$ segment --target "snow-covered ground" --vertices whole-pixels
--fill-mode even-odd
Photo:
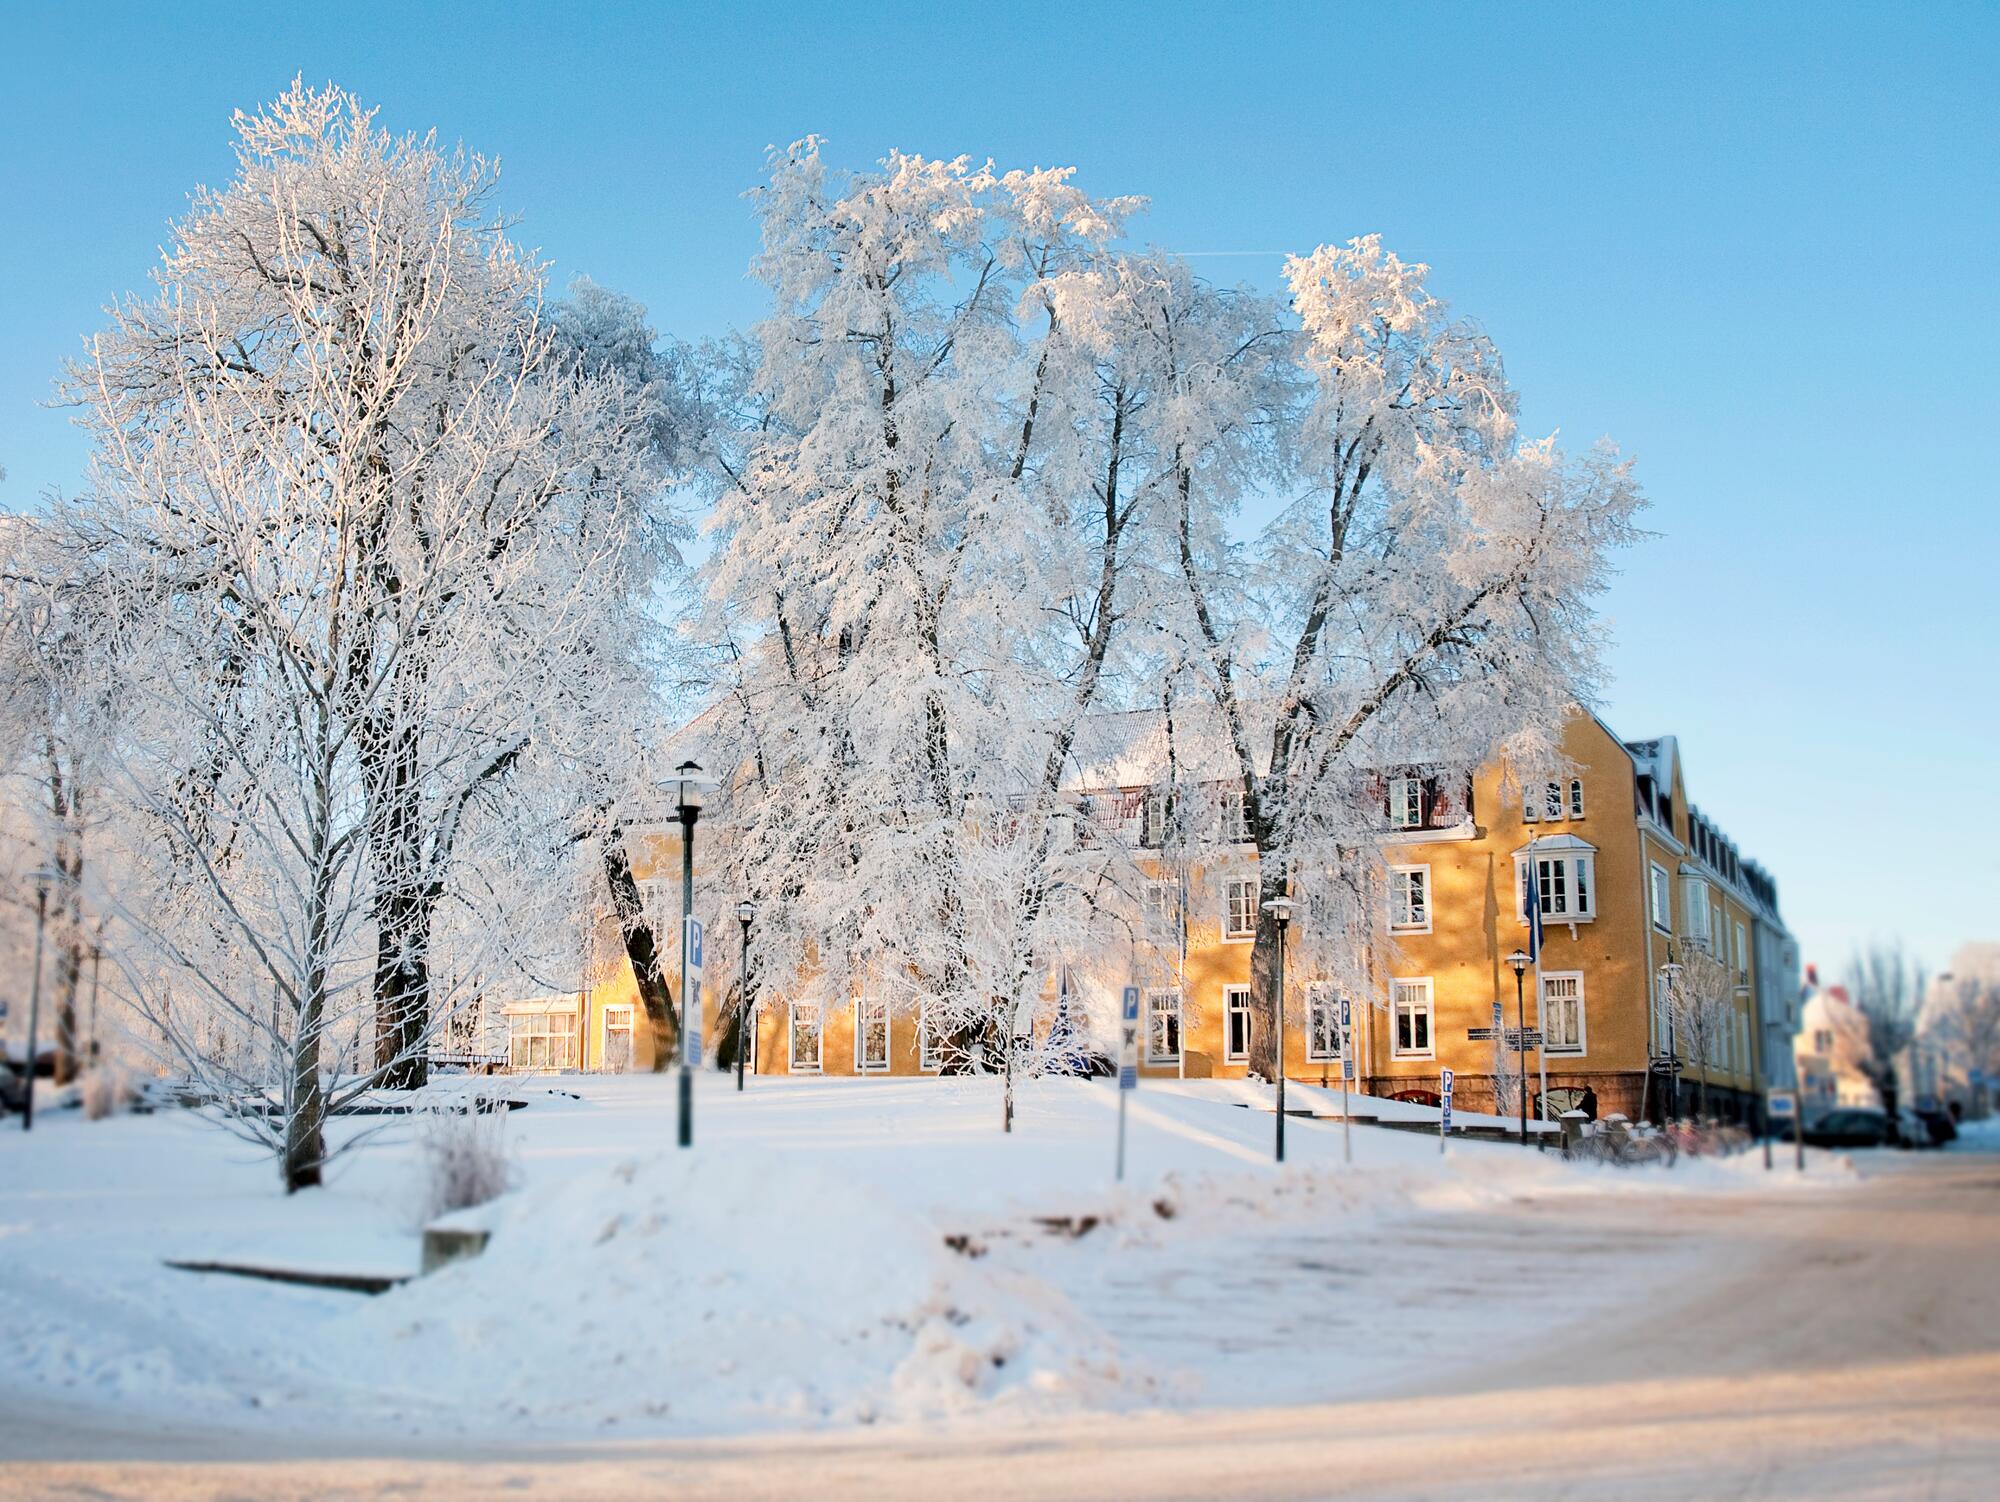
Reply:
[[[270,1163],[185,1111],[88,1123],[77,1112],[45,1111],[31,1136],[0,1127],[0,1403],[11,1397],[279,1435],[339,1425],[345,1433],[520,1441],[1071,1413],[1091,1406],[1296,1404],[1436,1383],[1463,1353],[1575,1329],[1707,1254],[1663,1212],[1658,1231],[1615,1248],[1630,1276],[1575,1286],[1564,1254],[1595,1197],[1784,1193],[1844,1180],[1844,1160],[1815,1156],[1808,1174],[1763,1173],[1760,1155],[1659,1171],[1584,1167],[1509,1145],[1456,1142],[1441,1156],[1435,1136],[1355,1126],[1348,1165],[1338,1122],[1290,1120],[1285,1168],[1270,1164],[1273,1118],[1259,1086],[1148,1082],[1130,1101],[1127,1181],[1111,1182],[1117,1094],[1106,1081],[1030,1084],[1012,1136],[1002,1135],[994,1082],[755,1080],[740,1097],[719,1077],[702,1079],[693,1152],[674,1148],[673,1081],[648,1076],[497,1082],[530,1103],[507,1118],[519,1187],[475,1216],[494,1229],[488,1253],[376,1297],[168,1269],[166,1259],[398,1274],[416,1272],[423,1175],[408,1126],[339,1161],[328,1189],[285,1198]],[[1291,1105],[1326,1108],[1328,1098],[1297,1088]]]

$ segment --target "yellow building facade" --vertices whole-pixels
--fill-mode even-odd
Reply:
[[[1503,766],[1487,766],[1456,796],[1421,778],[1385,776],[1385,902],[1366,964],[1374,981],[1356,996],[1287,967],[1285,1065],[1288,1078],[1338,1088],[1349,1051],[1357,1091],[1434,1100],[1444,1067],[1456,1072],[1455,1102],[1463,1110],[1516,1109],[1518,1097],[1496,1094],[1494,1043],[1467,1034],[1523,1019],[1544,1041],[1526,1055],[1531,1114],[1545,1076],[1551,1116],[1593,1091],[1599,1111],[1663,1117],[1675,1092],[1685,1113],[1706,1089],[1709,1114],[1751,1117],[1759,1099],[1755,923],[1776,924],[1775,887],[1733,851],[1689,800],[1674,741],[1621,742],[1596,716],[1578,713],[1565,727],[1566,773],[1522,788]],[[1216,783],[1222,830],[1179,873],[1142,848],[1153,954],[1135,978],[1142,984],[1141,1074],[1222,1079],[1248,1074],[1250,974],[1256,879],[1254,848],[1226,843],[1229,789]],[[758,1074],[916,1075],[940,1070],[922,1015],[878,997],[835,997],[761,995],[752,1064]],[[519,1068],[649,1069],[653,1052],[630,969],[613,934],[599,936],[580,992],[507,1007],[510,1063]],[[1720,958],[1730,977],[1720,1016],[1699,1049],[1669,1007],[1660,969],[1693,945]],[[679,829],[642,835],[633,848],[634,867],[668,916],[679,915]],[[734,923],[708,937],[707,1030],[741,970]],[[1545,912],[1541,961],[1517,983],[1507,956],[1528,943],[1521,902],[1532,870]],[[1153,793],[1143,787],[1094,787],[1079,792],[1138,812],[1129,827],[1143,846]]]

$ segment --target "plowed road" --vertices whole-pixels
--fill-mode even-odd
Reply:
[[[106,1427],[102,1416],[21,1409],[0,1413],[0,1497],[220,1502],[224,1499],[613,1499],[898,1499],[1431,1498],[1447,1499],[2000,1498],[2000,1156],[1874,1156],[1861,1188],[1673,1202],[1669,1212],[1639,1196],[1522,1207],[1548,1234],[1551,1256],[1569,1258],[1580,1289],[1620,1278],[1628,1247],[1654,1230],[1648,1219],[1670,1212],[1676,1231],[1713,1239],[1717,1253],[1691,1278],[1638,1289],[1580,1334],[1569,1328],[1555,1347],[1473,1351],[1417,1387],[1363,1401],[1277,1408],[1212,1408],[1084,1417],[1023,1432],[891,1432],[738,1438],[500,1455],[375,1454],[328,1435],[324,1458],[268,1455],[243,1437]],[[1296,1340],[1314,1339],[1309,1313],[1302,1310]]]

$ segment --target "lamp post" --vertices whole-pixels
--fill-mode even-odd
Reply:
[[[1281,896],[1265,902],[1262,907],[1274,918],[1278,931],[1276,978],[1274,1057],[1275,1063],[1276,1097],[1275,1160],[1282,1165],[1285,1155],[1284,967],[1287,931],[1293,905],[1289,898]]]
[[[32,1130],[34,1095],[37,1064],[39,1011],[46,904],[50,885],[60,879],[60,873],[41,865],[29,874],[29,879],[34,883],[37,897],[37,922],[34,966],[31,984],[31,1000],[26,1044],[27,1048],[23,1101],[23,1132]]]
[[[754,1036],[755,1016],[751,992],[750,951],[750,930],[756,911],[755,904],[746,898],[738,903],[736,911],[741,927],[742,943],[742,973],[740,989],[738,1031],[736,1046],[736,1086],[739,1093],[744,1089],[745,1061],[749,1039]]]
[[[673,793],[683,833],[682,848],[683,899],[680,950],[680,1023],[677,1039],[679,1066],[678,1097],[678,1145],[685,1149],[692,1146],[692,1036],[698,1023],[698,1012],[690,986],[690,940],[693,896],[694,831],[704,803],[706,791],[713,783],[698,763],[688,759],[679,765],[667,785]]]
[[[1668,1065],[1669,1091],[1666,1119],[1670,1122],[1678,1118],[1678,1069],[1675,998],[1683,967],[1677,962],[1670,961],[1658,967],[1666,1005],[1666,1048]]]
[[[1520,1144],[1526,1146],[1526,1085],[1525,1066],[1526,1038],[1524,1000],[1524,974],[1533,962],[1532,957],[1519,948],[1507,956],[1507,962],[1516,976],[1517,996],[1518,1092]]]
[[[92,979],[89,1011],[90,1023],[89,1054],[93,1062],[98,1058],[100,1050],[97,1022],[98,1018],[99,970],[101,959],[101,947],[93,943],[91,954],[92,964]]]

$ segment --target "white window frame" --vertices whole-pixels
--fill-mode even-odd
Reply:
[[[1569,817],[1573,820],[1582,819],[1585,814],[1584,786],[1581,778],[1571,778],[1569,782]]]
[[[1390,1050],[1392,1058],[1414,1060],[1436,1058],[1436,1029],[1434,988],[1432,977],[1397,977],[1390,981]],[[1405,1049],[1401,1042],[1400,1020],[1406,1007],[1414,1014],[1424,1017],[1425,1046]]]
[[[944,1051],[934,1043],[934,1019],[937,1008],[934,998],[926,997],[919,1002],[919,1026],[918,1069],[924,1073],[938,1073],[942,1071],[945,1061]]]
[[[614,1032],[623,1032],[626,1037],[628,1071],[636,1062],[636,1007],[630,1003],[604,1005],[600,1018],[600,1045],[599,1072],[610,1072],[608,1062],[611,1049],[611,1039]],[[613,1023],[614,1017],[623,1019],[623,1028],[614,1028]]]
[[[1747,926],[1741,921],[1733,921],[1733,928],[1736,983],[1739,987],[1748,987],[1750,976],[1750,969],[1748,935]]]
[[[1516,856],[1516,896],[1517,920],[1526,923],[1526,884],[1532,867],[1539,882],[1539,864],[1545,862],[1562,867],[1559,880],[1553,875],[1540,907],[1543,925],[1594,922],[1597,891],[1593,852],[1586,850],[1560,849],[1547,852],[1522,852]],[[1550,906],[1558,885],[1566,909],[1559,911]]]
[[[562,1072],[578,1068],[579,1014],[576,1003],[572,1001],[564,1005],[544,1003],[519,1003],[503,1008],[507,1031],[507,1055],[509,1072]],[[538,1021],[543,1025],[532,1031],[516,1031],[516,1019]],[[516,1062],[516,1042],[529,1043],[526,1062]],[[538,1041],[546,1044],[541,1061],[535,1060],[533,1044]]]
[[[1429,864],[1393,865],[1389,868],[1389,904],[1388,922],[1391,933],[1407,934],[1429,933],[1433,930],[1431,870]],[[1406,901],[1412,884],[1418,890],[1418,899],[1413,909]],[[1405,878],[1415,878],[1414,884],[1406,882]]]
[[[1400,775],[1389,780],[1388,802],[1390,827],[1399,830],[1422,829],[1424,825],[1423,778]]]
[[[1178,938],[1181,897],[1178,880],[1147,881],[1143,898],[1146,932],[1150,938],[1162,942]]]
[[[887,1073],[891,1067],[892,1045],[892,1030],[890,1009],[886,997],[864,996],[854,998],[854,1042],[855,1070],[857,1074]],[[883,1048],[880,1061],[866,1058],[865,1041],[871,1015],[879,1015]]]
[[[1153,988],[1146,991],[1144,998],[1144,1059],[1149,1066],[1172,1066],[1180,1063],[1185,1044],[1183,1032],[1184,1010],[1180,991],[1175,988]],[[1173,1019],[1173,1029],[1176,1048],[1172,1053],[1157,1052],[1154,1047],[1154,1020],[1156,1015],[1165,1016],[1170,1014]],[[1170,1005],[1155,1005],[1164,1001],[1170,1001]]]
[[[1672,879],[1668,869],[1656,862],[1650,862],[1649,867],[1649,896],[1650,920],[1656,932],[1672,935]]]
[[[1259,879],[1255,876],[1238,878],[1234,877],[1225,880],[1221,918],[1221,936],[1224,943],[1247,943],[1254,941],[1257,919],[1257,899],[1260,889]],[[1237,893],[1248,887],[1249,894],[1246,911],[1248,926],[1239,930],[1234,924]]]
[[[825,1046],[825,1019],[823,1006],[819,1002],[793,1001],[788,1006],[787,1069],[790,1074],[818,1075],[823,1073]],[[811,1013],[815,1046],[812,1061],[809,1066],[802,1066],[799,1061],[800,1022],[802,1013]]]
[[[1707,949],[1715,942],[1710,928],[1710,907],[1706,879],[1691,873],[1682,873],[1683,920],[1687,939]]]
[[[1251,842],[1247,811],[1247,797],[1242,788],[1225,786],[1220,792],[1218,822],[1218,837],[1222,844],[1243,844]]]
[[[1537,785],[1523,782],[1522,787],[1522,822],[1531,824],[1540,822],[1538,805],[1539,791]]]
[[[1341,1051],[1343,1042],[1339,1018],[1340,998],[1331,982],[1309,982],[1306,987],[1306,1056],[1309,1063],[1340,1063],[1343,1056]],[[1324,1035],[1333,1038],[1333,1052],[1320,1047],[1317,1040]],[[1327,1022],[1323,1031],[1318,1025],[1317,1019],[1324,1012]]]
[[[1140,843],[1142,847],[1156,849],[1164,847],[1170,800],[1169,795],[1163,792],[1147,792],[1142,797],[1140,824]]]
[[[1564,817],[1565,802],[1562,782],[1556,781],[1547,781],[1543,787],[1543,822],[1561,822]]]
[[[1252,1014],[1250,1004],[1251,988],[1246,985],[1225,985],[1223,989],[1224,1059],[1227,1063],[1248,1063],[1252,1023]],[[1243,1020],[1243,1047],[1239,1050],[1232,1046],[1233,1023],[1239,1014]]]
[[[1544,1052],[1551,1057],[1575,1058],[1587,1056],[1587,1004],[1584,977],[1582,971],[1545,971],[1540,974],[1538,997],[1537,1027],[1545,1039]],[[1547,1018],[1550,1001],[1549,988],[1551,982],[1574,982],[1575,990],[1574,1000],[1576,1011],[1576,1041],[1572,1046],[1547,1043],[1548,1033]]]

